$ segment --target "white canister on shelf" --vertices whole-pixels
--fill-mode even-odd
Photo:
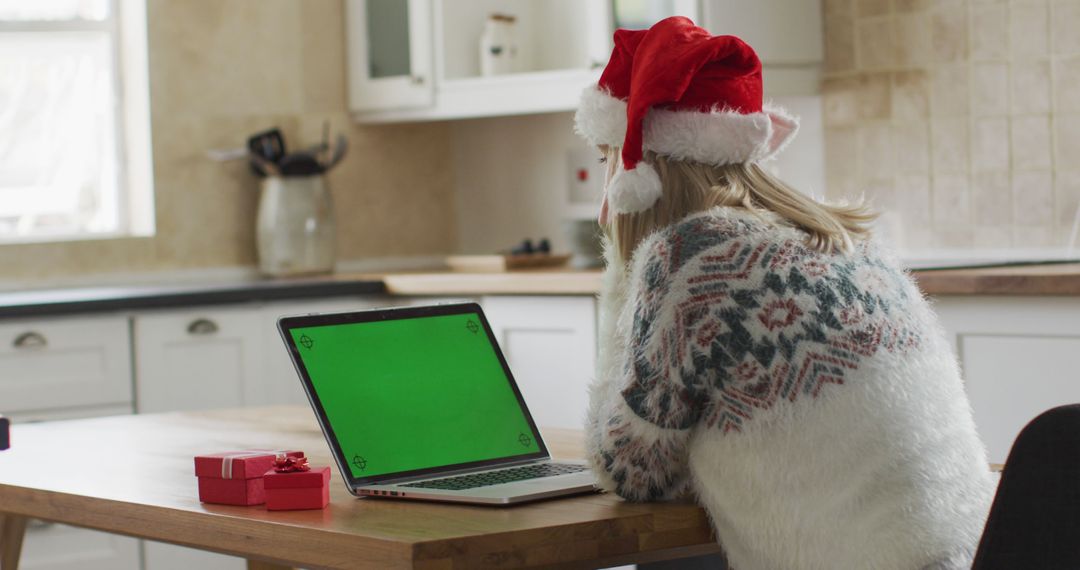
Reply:
[[[516,17],[504,14],[491,14],[485,23],[484,29],[480,39],[480,63],[481,75],[488,76],[513,73],[517,71],[518,51],[516,25]]]

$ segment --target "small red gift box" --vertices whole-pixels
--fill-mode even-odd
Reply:
[[[276,456],[281,453],[291,457],[303,457],[303,451],[285,450],[246,450],[195,456],[195,473],[198,478],[199,499],[203,502],[245,506],[265,503],[263,475],[273,464]]]
[[[329,502],[330,467],[313,468],[309,471],[279,472],[272,470],[265,473],[264,480],[267,510],[288,510],[321,509],[326,507]]]

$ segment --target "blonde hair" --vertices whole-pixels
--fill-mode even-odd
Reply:
[[[832,205],[824,204],[802,194],[768,173],[756,164],[734,164],[715,166],[695,162],[678,160],[647,151],[643,160],[655,168],[662,182],[663,192],[656,204],[644,211],[614,215],[604,229],[624,262],[629,262],[632,253],[644,238],[659,229],[676,222],[687,216],[719,206],[738,207],[762,215],[763,219],[778,217],[778,222],[801,230],[807,234],[807,246],[825,252],[843,252],[852,249],[854,240],[869,236],[869,225],[877,216],[861,204],[849,205]],[[618,166],[618,147],[601,147],[607,158],[610,175]]]

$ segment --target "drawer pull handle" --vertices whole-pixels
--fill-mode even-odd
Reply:
[[[20,349],[43,348],[47,346],[47,340],[41,333],[30,331],[21,334],[16,337],[13,342],[13,348]]]
[[[201,318],[193,321],[188,325],[187,330],[190,335],[208,335],[213,334],[219,331],[219,326],[213,321],[205,318]]]

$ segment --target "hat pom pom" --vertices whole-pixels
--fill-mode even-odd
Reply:
[[[648,209],[653,206],[662,194],[662,185],[658,174],[652,166],[644,162],[638,162],[632,170],[619,169],[613,177],[607,189],[609,205],[615,213],[620,214],[640,212]]]

